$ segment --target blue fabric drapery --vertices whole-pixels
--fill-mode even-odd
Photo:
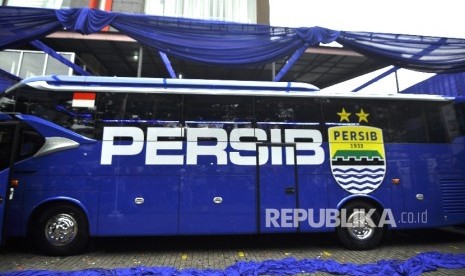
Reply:
[[[183,59],[206,63],[232,66],[239,65],[254,65],[267,63],[278,60],[293,53],[307,43],[311,45],[319,45],[321,39],[334,41],[337,35],[328,38],[329,31],[319,27],[307,28],[306,32],[314,35],[301,36],[295,29],[246,24],[204,21],[200,20],[122,14],[118,14],[110,25],[145,45],[152,47],[173,56]]]
[[[465,97],[465,72],[460,73],[450,74],[438,74],[432,77],[412,86],[405,89],[400,93],[419,94],[428,94],[450,96],[456,96]]]
[[[80,9],[68,9],[56,10],[56,18],[66,29],[81,33],[82,34],[90,34],[95,33],[99,31],[103,28],[111,23],[117,15],[114,13],[110,13],[103,11],[99,10],[95,10],[87,8],[82,8]]]
[[[205,63],[229,66],[260,65],[288,57],[288,68],[304,52],[307,47],[336,41],[348,48],[399,67],[427,72],[448,73],[465,72],[465,39],[460,39],[407,35],[338,31],[318,27],[302,28],[289,28],[260,25],[221,22],[109,12],[85,8],[77,9],[62,9],[58,10],[11,7],[0,7],[0,49],[16,46],[34,40],[61,29],[87,34],[94,33],[109,25],[145,45],[179,58]]]
[[[25,8],[7,7],[0,7],[0,50],[23,45],[52,33],[62,28],[62,24],[58,21],[54,10],[48,9]]]
[[[179,276],[184,275],[212,276],[267,275],[289,275],[307,273],[323,272],[340,275],[356,275],[360,276],[385,275],[395,276],[406,275],[415,276],[420,275],[424,272],[434,271],[439,268],[454,269],[461,268],[465,268],[465,254],[448,254],[436,252],[421,253],[405,261],[395,260],[382,260],[375,263],[367,264],[354,264],[350,263],[344,264],[339,263],[333,260],[311,259],[298,260],[293,258],[289,258],[281,260],[271,260],[259,262],[239,262],[224,269],[178,269],[171,267],[138,267],[114,269],[89,269],[78,271],[47,271],[35,270],[11,272],[4,273],[5,276],[26,276],[49,275],[72,276],[129,275],[175,275]]]
[[[336,41],[344,46],[358,52],[376,59],[383,60],[387,63],[399,67],[423,72],[440,73],[455,73],[465,71],[465,39],[408,35],[379,33],[357,32],[347,32],[341,31]]]
[[[8,72],[1,69],[0,70],[0,94],[1,94],[8,88],[21,81],[21,78],[18,77]]]

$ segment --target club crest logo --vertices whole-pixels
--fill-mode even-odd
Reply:
[[[331,171],[335,179],[340,186],[347,191],[354,194],[367,194],[372,192],[380,186],[384,178],[386,170],[385,154],[384,147],[382,129],[368,126],[337,126],[328,128]]]

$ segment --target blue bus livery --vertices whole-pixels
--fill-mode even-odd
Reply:
[[[0,226],[3,230],[1,238],[29,235],[40,249],[49,254],[73,254],[84,250],[89,237],[114,236],[247,234],[335,231],[344,245],[354,249],[367,249],[378,245],[387,229],[395,227],[401,229],[465,224],[465,103],[461,99],[421,95],[366,95],[353,93],[327,94],[308,84],[264,82],[61,76],[45,76],[25,80],[6,91],[0,99]]]

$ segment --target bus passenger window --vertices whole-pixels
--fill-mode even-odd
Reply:
[[[188,127],[226,128],[239,128],[252,127],[253,115],[253,98],[250,96],[225,96],[203,95],[185,95],[184,102],[184,121]]]
[[[269,126],[269,128],[279,128],[283,126],[286,128],[319,128],[321,119],[321,110],[320,103],[316,100],[312,98],[296,97],[256,97],[255,106],[256,121],[258,125]]]
[[[465,134],[465,102],[460,102],[455,105],[456,115],[457,126],[459,130],[458,132],[458,136],[464,136]]]
[[[422,105],[414,101],[392,101],[389,103],[391,110],[391,114],[389,118],[391,129],[391,141],[387,142],[408,143],[424,143],[428,141],[428,138],[426,128],[426,121]]]
[[[101,139],[103,134],[103,126],[118,126],[122,125],[122,121],[124,113],[124,110],[127,99],[127,93],[113,93],[108,92],[104,93],[98,93],[97,97],[97,105],[95,133],[95,139]]]
[[[143,124],[148,126],[179,127],[181,118],[182,102],[182,96],[178,95],[165,95],[155,94],[129,93],[126,105],[123,119],[127,122],[137,123],[138,125]]]
[[[454,107],[451,103],[447,104],[440,102],[430,102],[424,104],[425,118],[427,127],[428,137],[428,142],[435,143],[446,143],[452,140],[458,130]],[[447,131],[445,130],[447,125]]]
[[[97,110],[98,116],[97,115],[98,120],[105,123],[114,124],[119,124],[123,117],[125,110],[124,110],[126,103],[128,97],[126,93],[103,93],[99,94]]]

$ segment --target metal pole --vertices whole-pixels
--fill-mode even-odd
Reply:
[[[137,73],[137,77],[141,77],[142,73],[143,56],[143,48],[141,45],[139,49],[138,67]]]

